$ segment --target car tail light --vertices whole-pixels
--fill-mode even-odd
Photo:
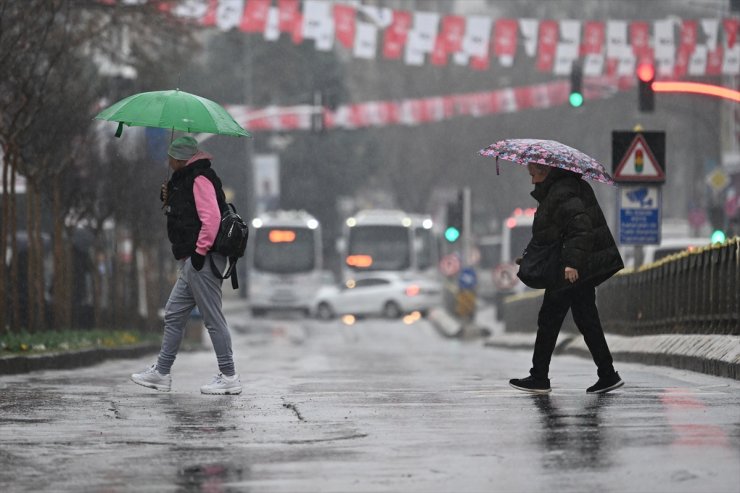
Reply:
[[[421,291],[420,287],[417,285],[414,284],[407,286],[405,290],[405,294],[408,296],[414,296],[418,295]]]

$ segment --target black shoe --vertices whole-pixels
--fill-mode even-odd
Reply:
[[[510,386],[516,389],[531,393],[543,394],[551,392],[550,381],[549,379],[539,379],[531,376],[521,379],[511,379],[509,382]]]
[[[624,382],[616,371],[612,376],[599,379],[593,386],[589,387],[586,391],[588,393],[606,393],[610,391],[614,390],[624,385]]]

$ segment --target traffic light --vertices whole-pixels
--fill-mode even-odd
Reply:
[[[461,193],[457,200],[447,203],[447,216],[446,227],[444,234],[445,239],[450,243],[454,243],[461,237],[463,230],[463,206],[462,195]]]
[[[655,70],[653,64],[644,62],[639,64],[636,71],[638,79],[638,104],[640,112],[650,112],[654,111],[654,93],[652,85],[655,77]]]
[[[570,87],[569,102],[572,107],[581,107],[584,101],[582,84],[583,80],[583,76],[582,65],[577,61],[575,61],[572,66],[570,78]]]
[[[711,236],[711,244],[720,243],[724,243],[726,239],[726,235],[724,231],[720,229],[714,230]]]

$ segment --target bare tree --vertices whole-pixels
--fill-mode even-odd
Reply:
[[[43,326],[44,296],[40,216],[45,200],[53,218],[54,272],[54,327],[70,327],[72,323],[70,299],[74,282],[69,253],[70,232],[85,215],[77,212],[90,209],[88,195],[78,187],[85,166],[96,166],[91,157],[92,136],[89,132],[98,98],[107,92],[107,79],[99,75],[100,63],[111,65],[126,63],[151,71],[158,59],[170,57],[172,64],[179,61],[170,54],[180,55],[192,46],[190,37],[182,34],[185,27],[160,14],[154,5],[127,7],[103,5],[97,2],[80,2],[72,0],[31,0],[24,2],[0,0],[0,71],[5,75],[0,82],[0,144],[3,156],[2,222],[0,234],[0,252],[11,251],[13,260],[9,268],[2,262],[0,273],[0,329],[19,328],[22,320],[33,330]],[[19,173],[28,182],[26,229],[28,234],[26,286],[20,287],[17,236],[17,211],[14,182]],[[20,294],[25,292],[27,313],[21,316]],[[174,25],[172,29],[161,29],[168,22]],[[138,183],[131,183],[131,189],[138,189]]]

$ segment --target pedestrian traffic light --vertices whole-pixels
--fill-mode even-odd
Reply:
[[[650,112],[654,111],[654,93],[652,85],[655,77],[655,72],[653,64],[643,62],[638,65],[636,72],[638,79],[638,107],[641,112]]]
[[[572,107],[581,107],[584,101],[582,85],[583,78],[582,65],[577,61],[573,63],[570,78],[570,87],[569,102]]]
[[[458,199],[447,204],[447,216],[446,227],[444,234],[445,239],[450,243],[454,243],[461,237],[463,230],[463,202],[459,196]]]

